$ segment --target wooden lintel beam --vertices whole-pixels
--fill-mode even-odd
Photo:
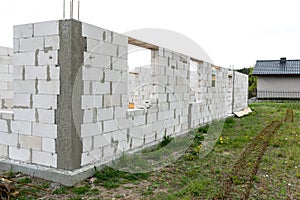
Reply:
[[[129,44],[145,48],[153,50],[158,50],[159,48],[158,46],[144,42],[130,37],[128,37],[128,42]]]
[[[220,66],[212,65],[212,68],[213,66],[216,70],[220,70],[222,68]]]
[[[200,64],[202,64],[204,61],[196,59],[191,57],[191,60]]]
[[[135,75],[139,75],[139,73],[137,72],[129,72],[129,74]]]

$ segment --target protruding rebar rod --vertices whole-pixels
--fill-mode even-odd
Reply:
[[[71,0],[70,3],[70,18],[73,19],[73,4],[74,6],[73,2],[74,4],[73,0]]]
[[[78,20],[80,20],[80,0],[78,0]]]
[[[66,4],[65,6],[65,0],[63,0],[63,19],[65,19],[65,8]]]

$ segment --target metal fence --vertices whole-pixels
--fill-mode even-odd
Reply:
[[[300,91],[257,91],[257,98],[260,99],[300,99]]]

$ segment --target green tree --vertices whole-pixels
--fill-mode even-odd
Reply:
[[[249,84],[248,91],[248,96],[249,98],[256,97],[257,93],[257,77],[252,75],[254,68],[255,67],[248,67],[250,68],[245,68],[238,70],[237,71],[244,74],[248,75],[248,86]]]

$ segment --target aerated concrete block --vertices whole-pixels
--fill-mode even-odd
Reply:
[[[33,37],[33,24],[27,24],[23,25],[18,25],[13,27],[13,37],[16,38],[28,38]]]
[[[55,139],[46,138],[42,138],[42,151],[50,153],[54,153],[56,152],[55,147]]]
[[[32,133],[32,127],[31,122],[23,121],[19,121],[13,120],[11,123],[11,127],[12,133],[27,135],[31,135]]]
[[[57,166],[57,155],[52,153],[45,152],[32,150],[32,163],[33,163],[45,166],[52,167],[56,168]]]
[[[19,139],[20,147],[26,149],[31,149],[41,151],[42,149],[42,138],[37,136],[20,135],[19,134]]]
[[[90,123],[88,124],[82,124],[81,127],[81,137],[83,138],[99,135],[103,132],[102,129],[103,129],[102,127],[102,123]]]
[[[57,21],[50,21],[46,22],[36,23],[32,26],[34,26],[34,37],[41,36],[58,35],[59,33],[59,22]]]
[[[20,45],[18,50],[21,52],[34,52],[37,50],[35,49],[44,50],[44,38],[42,37],[35,37],[33,38],[25,38],[20,39]]]
[[[106,146],[111,144],[111,134],[104,134],[96,136],[94,138],[94,147],[95,149]]]
[[[30,162],[31,154],[29,149],[24,149],[18,148],[11,146],[9,146],[9,158],[14,160],[26,162]]]
[[[32,125],[32,135],[34,136],[38,136],[47,138],[51,138],[53,139],[57,138],[57,125],[55,124],[48,124],[44,123],[34,122]]]

